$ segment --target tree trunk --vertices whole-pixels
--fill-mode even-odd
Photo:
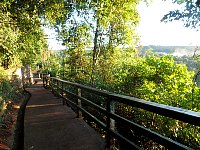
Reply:
[[[98,45],[97,47],[98,42],[98,38],[99,26],[99,19],[97,19],[96,30],[95,30],[94,45],[93,51],[92,66],[91,81],[91,85],[94,86],[94,79],[95,69],[97,58],[97,53]]]

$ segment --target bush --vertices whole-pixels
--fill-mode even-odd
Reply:
[[[16,86],[14,86],[8,78],[6,72],[3,68],[0,68],[0,114],[4,114],[3,113],[5,109],[6,104],[10,101],[15,99],[16,96],[18,91]]]

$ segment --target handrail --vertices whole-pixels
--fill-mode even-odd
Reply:
[[[140,99],[133,97],[116,94],[111,94],[114,101],[116,101],[130,105],[138,108],[142,108],[143,109],[157,114],[175,119],[182,121],[186,123],[189,123],[193,125],[200,126],[200,113],[180,108],[167,105],[157,103]]]
[[[117,102],[121,103],[138,108],[140,108],[157,114],[175,119],[188,123],[193,125],[200,126],[200,113],[184,109],[157,103],[144,100],[128,96],[121,95],[105,91],[79,84],[63,80],[53,77],[50,78],[46,77],[43,80],[44,87],[47,87],[48,84],[52,91],[56,93],[63,98],[63,104],[66,102],[76,107],[78,116],[81,117],[83,113],[90,118],[95,122],[101,126],[107,133],[107,137],[106,141],[109,148],[112,144],[112,140],[111,136],[130,145],[135,149],[140,149],[140,147],[130,140],[126,138],[120,134],[115,130],[114,122],[117,121],[123,122],[123,123],[128,125],[158,143],[170,149],[192,149],[188,147],[164,136],[156,132],[146,128],[123,117],[115,114],[114,107],[114,103]],[[106,98],[106,109],[81,96],[81,90],[83,90],[96,95],[102,96]],[[82,107],[81,101],[85,102],[91,107],[95,108],[106,116],[106,123],[104,123],[97,118]],[[66,84],[71,86],[76,87],[76,93],[73,93],[65,89]],[[71,100],[65,96],[67,93],[77,99],[76,103]]]

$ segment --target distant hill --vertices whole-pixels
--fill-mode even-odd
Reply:
[[[179,57],[184,56],[188,56],[190,57],[194,55],[194,51],[196,54],[200,54],[200,46],[160,46],[154,45],[150,45],[148,46],[144,46],[142,47],[140,52],[143,54],[145,54],[146,51],[152,49],[152,52],[155,52],[162,55],[166,55],[181,56]],[[54,52],[58,53],[62,53],[63,50],[54,50]],[[196,53],[195,51],[196,49]]]
[[[200,46],[160,46],[151,45],[147,46],[143,46],[141,51],[143,55],[147,50],[152,49],[153,52],[156,52],[160,54],[168,54],[176,56],[191,56],[193,55],[195,50],[196,50],[196,54],[200,54]]]

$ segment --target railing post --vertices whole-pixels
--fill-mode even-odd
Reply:
[[[82,118],[82,113],[80,109],[78,107],[77,110],[77,116],[78,118]],[[81,100],[82,99],[77,99],[77,105],[81,108],[82,107]],[[81,97],[81,88],[78,88],[77,91],[77,95]]]
[[[60,97],[61,92],[60,88],[61,84],[59,83],[61,83],[58,79],[57,82],[58,85],[56,86],[58,87],[57,91],[59,92],[57,92],[58,94],[59,99],[61,96]]]
[[[45,77],[43,75],[42,80],[43,78],[43,86],[45,89]]]
[[[49,78],[49,86],[52,91],[52,87],[53,89],[52,85],[53,79],[51,78]]]
[[[57,79],[54,79],[54,93],[56,96],[57,92],[57,84],[58,86],[57,82],[58,83]]]
[[[58,80],[56,78],[56,91],[57,93],[58,85]]]
[[[50,86],[53,94],[55,94],[55,89],[54,91],[55,83],[55,82],[53,78],[49,78],[51,79],[51,83],[50,81],[51,85]]]
[[[107,115],[106,119],[107,118],[106,122],[107,124],[107,130],[116,130],[115,129],[115,120],[111,118],[109,114],[111,113],[115,113],[115,103],[108,95],[107,100],[107,105],[106,107]],[[113,149],[114,141],[114,140],[110,135],[108,131],[107,131],[106,140],[106,149],[111,150]]]
[[[49,76],[45,75],[45,88],[48,88],[48,77]]]
[[[65,105],[64,92],[64,84],[62,80],[62,92],[61,90],[62,94],[62,101],[63,105]]]

